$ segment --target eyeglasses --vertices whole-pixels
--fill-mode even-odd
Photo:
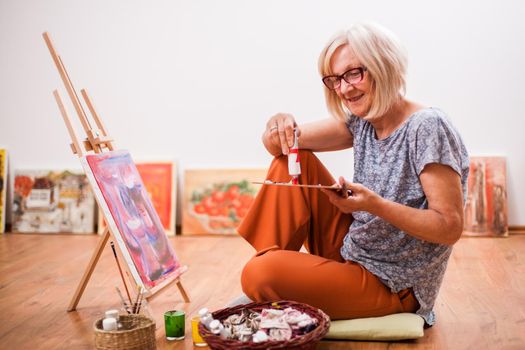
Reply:
[[[332,75],[323,77],[322,80],[325,86],[329,89],[334,90],[340,87],[341,83],[341,79],[343,79],[349,84],[353,85],[358,83],[362,81],[364,76],[364,72],[367,71],[367,67],[356,67],[358,68],[353,68],[347,71],[340,75]]]

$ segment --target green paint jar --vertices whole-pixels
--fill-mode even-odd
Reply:
[[[180,340],[184,339],[185,335],[185,315],[184,311],[180,310],[171,310],[164,313],[165,331],[167,340]]]

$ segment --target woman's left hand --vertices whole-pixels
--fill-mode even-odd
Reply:
[[[347,181],[342,177],[340,177],[338,183],[333,185],[335,190],[325,189],[321,189],[329,198],[330,202],[332,203],[344,213],[351,213],[355,211],[366,211],[370,212],[370,210],[381,197],[361,184],[352,183]]]

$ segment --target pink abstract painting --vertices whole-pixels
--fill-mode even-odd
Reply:
[[[120,247],[134,277],[138,276],[144,285],[151,288],[174,274],[180,274],[182,268],[168,239],[158,215],[153,206],[135,165],[128,151],[114,151],[100,154],[86,156],[83,164],[87,174],[95,190],[95,195],[113,234],[119,244],[126,245]]]

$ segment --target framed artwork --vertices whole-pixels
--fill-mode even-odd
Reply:
[[[137,169],[142,179],[144,185],[161,222],[164,229],[169,236],[175,236],[175,232],[176,192],[176,180],[177,172],[176,163],[172,161],[150,161],[146,162],[139,162],[135,163]],[[105,223],[99,211],[98,228],[99,235],[104,231]]]
[[[176,174],[177,172],[175,163],[168,161],[162,162],[140,162],[136,164],[139,173],[150,197],[162,224],[168,235],[175,235],[175,230],[176,195]]]
[[[14,232],[36,233],[94,233],[95,215],[95,200],[85,175],[79,172],[66,170],[62,171],[38,170],[16,170],[14,176],[14,188],[12,212],[12,223]]]
[[[7,173],[7,168],[8,164],[7,159],[7,149],[0,149],[0,233],[5,232],[6,210]]]
[[[508,235],[506,169],[506,159],[503,157],[470,157],[470,171],[468,181],[468,193],[465,209],[464,235],[469,236],[498,236],[503,237]]]
[[[120,150],[85,156],[80,159],[94,192],[98,204],[113,236],[118,244],[132,277],[138,285],[142,285],[149,289],[156,287],[168,280],[178,277],[185,269],[180,263],[168,239],[164,229],[136,167],[127,151]]]
[[[260,169],[197,169],[185,171],[184,181],[182,234],[237,234],[236,229],[246,214],[261,186],[252,184],[253,181],[264,181],[268,169],[258,168]]]

